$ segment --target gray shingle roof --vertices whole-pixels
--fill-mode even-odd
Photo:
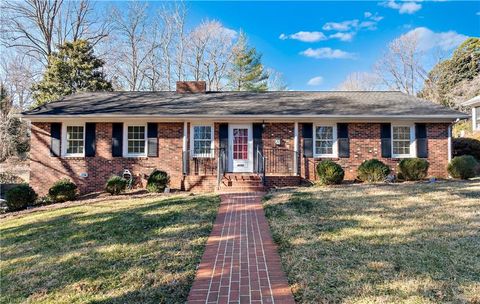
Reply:
[[[424,100],[398,92],[390,91],[358,92],[331,92],[285,91],[260,93],[244,92],[210,92],[203,94],[179,94],[175,92],[107,92],[79,93],[65,97],[60,100],[23,113],[26,117],[65,116],[155,116],[164,117],[187,116],[217,116],[221,117],[264,116],[268,117],[273,116],[343,117],[355,117],[359,116],[370,117],[402,116],[447,118],[451,119],[467,117],[464,114]]]

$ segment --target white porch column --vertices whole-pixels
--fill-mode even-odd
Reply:
[[[299,174],[298,169],[298,153],[299,149],[298,134],[298,122],[295,122],[294,125],[294,174],[297,175]]]
[[[452,158],[452,127],[451,123],[448,127],[448,162],[450,162]]]
[[[183,152],[187,152],[188,150],[187,143],[188,143],[187,139],[188,129],[188,123],[186,122],[184,122],[183,135],[183,143],[182,150]]]

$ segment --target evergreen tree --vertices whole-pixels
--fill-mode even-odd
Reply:
[[[33,97],[36,103],[36,106],[56,100],[64,96],[72,94],[81,91],[108,91],[112,90],[112,84],[105,79],[105,75],[101,70],[105,62],[94,55],[93,47],[86,40],[77,40],[73,42],[67,42],[59,47],[59,51],[52,54],[49,58],[48,66],[41,81],[33,86]]]
[[[249,48],[246,35],[242,32],[240,32],[239,38],[233,49],[233,61],[231,70],[228,76],[229,78],[230,87],[234,90],[239,91],[247,91],[260,92],[267,91],[268,87],[267,82],[269,76],[261,62],[261,55],[257,53],[255,48]]]
[[[462,99],[466,100],[480,94],[480,88],[469,90],[465,90],[476,77],[480,77],[480,38],[471,37],[464,41],[453,53],[452,58],[439,62],[429,73],[423,89],[419,94],[420,97],[423,97],[451,107],[459,107],[455,102],[455,95],[465,95]]]

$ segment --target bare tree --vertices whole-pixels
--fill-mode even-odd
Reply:
[[[279,72],[271,68],[270,68],[268,69],[267,70],[268,76],[269,76],[267,81],[268,91],[284,91],[288,90],[288,86],[285,81],[282,73]]]
[[[410,95],[414,95],[418,92],[426,78],[426,71],[422,64],[423,54],[419,47],[419,42],[418,35],[413,34],[411,35],[404,35],[396,39],[389,44],[387,50],[383,56],[375,65],[375,70],[382,82],[390,89],[402,91]]]
[[[188,49],[187,62],[190,69],[190,75],[195,80],[206,79],[208,90],[219,90],[223,87],[222,82],[225,78],[229,65],[231,62],[233,54],[232,52],[233,42],[237,34],[236,32],[223,26],[219,21],[204,21],[190,33],[188,41]]]
[[[35,69],[35,65],[34,60],[30,57],[17,52],[13,53],[7,53],[2,56],[0,64],[0,69],[2,77],[1,81],[6,91],[9,92],[9,98],[11,101],[13,106],[23,110],[27,108],[32,102],[31,86],[39,76],[39,71]]]
[[[147,10],[147,5],[137,2],[129,2],[126,11],[120,11],[117,7],[113,7],[112,12],[113,33],[115,42],[115,50],[113,60],[110,64],[114,66],[115,74],[126,89],[133,91],[142,89],[145,76],[145,66],[148,56],[153,50],[152,45],[148,43],[147,36],[149,34]]]
[[[48,58],[58,45],[62,44],[66,40],[71,40],[84,39],[94,44],[108,35],[108,28],[105,23],[93,21],[94,18],[90,18],[94,10],[92,6],[88,0],[84,0],[77,2],[73,2],[61,0],[26,0],[21,2],[17,1],[3,1],[0,7],[2,11],[2,33],[1,40],[3,45],[9,48],[16,48],[20,51],[36,59],[42,64],[46,66],[48,62]]]
[[[370,73],[366,72],[355,72],[348,75],[344,81],[337,87],[337,90],[344,91],[372,91],[381,89],[381,79],[375,74]]]

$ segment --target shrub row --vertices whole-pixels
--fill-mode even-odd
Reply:
[[[400,160],[398,167],[398,178],[403,180],[412,181],[416,181],[424,179],[428,176],[429,163],[427,160],[419,158],[409,158]],[[454,157],[447,167],[448,173],[454,178],[468,179],[474,177],[478,173],[480,165],[473,156],[467,155]],[[385,164],[379,160],[375,159],[371,159],[363,162],[359,167],[357,172],[359,180],[365,182],[380,182],[385,181],[390,173],[390,168]],[[323,160],[317,164],[316,170],[320,183],[325,185],[340,184],[344,178],[344,171],[340,165],[330,160]]]
[[[154,192],[158,193],[163,192],[168,185],[170,181],[168,174],[164,171],[158,170],[154,170],[149,176],[147,181],[146,190],[149,192]],[[107,181],[105,187],[105,191],[113,195],[117,195],[123,193],[126,189],[128,185],[128,180],[121,176],[113,175]]]

